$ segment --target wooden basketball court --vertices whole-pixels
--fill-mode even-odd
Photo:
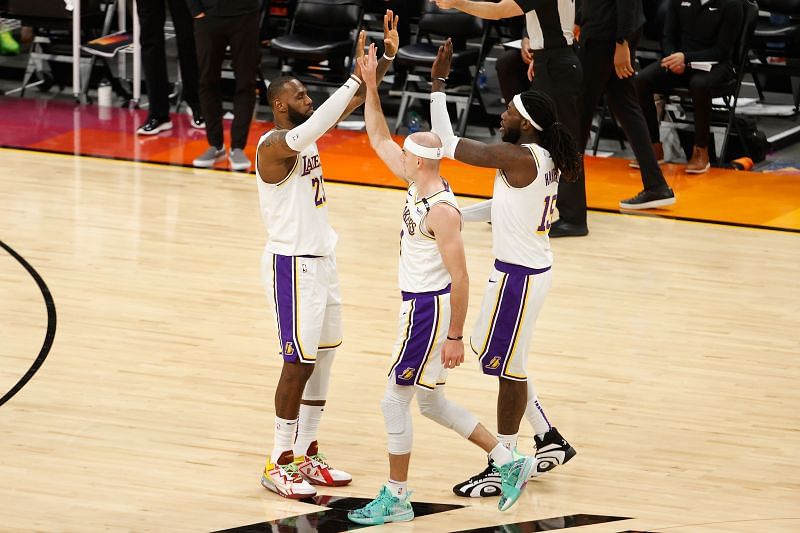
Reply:
[[[272,398],[281,362],[273,322],[259,278],[259,263],[265,239],[253,176],[0,149],[0,240],[30,264],[52,294],[55,324],[34,276],[7,250],[0,251],[0,396],[13,389],[41,352],[49,327],[55,331],[52,347],[35,376],[0,408],[0,531],[215,531],[320,511],[322,507],[284,500],[260,487],[258,480],[272,437]],[[629,519],[581,527],[580,532],[794,532],[800,530],[800,287],[800,241],[795,233],[590,212],[590,238],[552,241],[556,257],[554,284],[538,322],[529,368],[549,418],[579,451],[574,461],[530,483],[516,508],[499,514],[495,500],[459,499],[450,487],[486,466],[483,452],[417,414],[410,486],[415,501],[459,504],[467,507],[377,529],[389,531],[457,531],[519,523],[504,531],[538,531],[569,528],[568,516],[582,514]],[[373,497],[387,474],[384,428],[379,406],[400,303],[395,279],[402,190],[327,184],[332,221],[339,234],[338,261],[344,301],[345,339],[333,371],[332,392],[321,430],[321,446],[333,464],[354,474],[352,486],[319,491],[327,495]],[[468,363],[450,374],[447,391],[493,429],[496,383]],[[489,225],[473,224],[464,229],[472,285],[468,325],[474,320],[491,260]],[[253,531],[314,531],[288,521]],[[523,420],[521,446],[532,446],[531,430]]]

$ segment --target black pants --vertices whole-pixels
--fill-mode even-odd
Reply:
[[[497,74],[501,95],[507,104],[516,94],[520,93],[529,88],[531,84],[527,77],[528,66],[522,59],[520,50],[514,49],[505,50],[498,58],[495,69]]]
[[[166,14],[167,3],[175,28],[180,70],[183,87],[183,98],[192,109],[199,111],[200,106],[198,94],[198,70],[194,31],[191,15],[185,0],[138,0],[137,7],[141,30],[140,40],[142,56],[142,65],[147,87],[149,106],[149,117],[165,121],[169,116],[169,91],[165,49],[164,27]]]
[[[579,55],[584,71],[584,80],[580,106],[581,134],[579,141],[579,149],[584,150],[588,139],[594,114],[603,94],[606,94],[609,109],[623,130],[639,163],[644,188],[650,190],[667,185],[654,153],[646,122],[639,104],[633,77],[621,79],[617,77],[614,67],[614,55],[616,43],[612,40],[594,40],[588,38],[581,43]],[[641,29],[630,36],[629,44],[632,64],[635,58],[635,49],[641,35]],[[578,198],[564,197],[559,193],[558,203],[560,208],[566,203],[579,202]],[[585,189],[582,193],[585,198]]]
[[[208,16],[198,19],[194,19],[197,42],[197,53],[200,70],[199,96],[206,122],[206,132],[209,145],[217,147],[224,146],[222,115],[221,70],[227,45],[231,47],[232,66],[235,78],[234,117],[231,127],[231,149],[244,148],[246,144],[256,99],[257,73],[260,59],[259,28],[259,20],[258,11],[250,14],[233,17],[216,17]]]
[[[534,77],[531,88],[543,91],[554,101],[557,113],[557,120],[562,123],[578,143],[580,138],[580,122],[579,117],[580,91],[585,75],[581,64],[572,47],[546,50],[538,50],[534,52]],[[558,188],[558,201],[559,217],[566,222],[582,225],[586,225],[586,202],[584,173],[582,164],[577,181],[571,182],[561,179]],[[562,203],[562,195],[567,196],[567,201]],[[582,147],[579,143],[578,149],[582,152]]]
[[[713,66],[711,72],[692,70],[687,67],[684,73],[679,75],[662,68],[658,60],[645,68],[636,76],[635,82],[640,104],[646,120],[652,142],[660,142],[659,122],[654,101],[654,93],[668,93],[676,87],[688,87],[692,99],[694,114],[695,145],[706,148],[709,140],[712,94],[715,89],[722,86],[733,78],[733,71],[728,63],[721,63]]]

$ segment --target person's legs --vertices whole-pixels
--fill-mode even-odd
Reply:
[[[137,3],[137,12],[139,17],[141,30],[140,38],[142,67],[146,83],[148,98],[148,122],[138,129],[136,133],[145,134],[154,134],[171,128],[168,97],[168,76],[166,64],[164,31],[165,15],[165,0],[142,0]]]
[[[668,92],[679,84],[679,76],[661,67],[660,62],[655,61],[637,73],[633,80],[640,107],[644,116],[652,143],[660,143],[660,122],[655,104],[654,94]]]
[[[182,84],[183,98],[191,108],[195,116],[202,116],[202,112],[198,92],[198,72],[197,53],[195,44],[194,25],[187,3],[182,0],[169,0],[169,7],[175,30]]]
[[[221,69],[227,43],[227,39],[225,35],[225,19],[206,16],[199,19],[194,19],[194,25],[198,66],[199,70],[199,99],[206,122],[206,134],[210,146],[219,149],[224,147],[222,120],[223,113],[221,87]]]
[[[558,121],[564,125],[577,142],[581,135],[581,123],[579,113],[580,92],[584,77],[581,63],[574,51],[570,48],[538,53],[533,88],[542,90],[552,98],[556,106]],[[551,226],[550,237],[573,236],[583,236],[588,234],[586,219],[586,197],[584,172],[582,166],[577,180],[573,182],[560,181],[558,196],[559,220]]]
[[[231,127],[231,150],[243,149],[246,145],[256,99],[256,86],[260,57],[260,48],[258,40],[258,18],[255,13],[236,18],[231,21],[231,32],[228,36],[231,45],[232,67],[235,75],[234,118]]]

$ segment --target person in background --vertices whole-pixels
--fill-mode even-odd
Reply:
[[[176,35],[183,94],[191,113],[190,125],[201,130],[205,125],[198,95],[198,70],[194,31],[191,14],[185,0],[138,0],[136,5],[141,27],[141,39],[142,65],[147,88],[149,106],[147,119],[135,132],[140,135],[153,135],[173,129],[169,111],[169,81],[166,60],[164,29],[166,10],[168,4]]]
[[[674,87],[688,87],[693,102],[695,141],[692,155],[685,172],[697,174],[707,172],[710,167],[708,148],[710,126],[712,94],[714,89],[730,81],[734,76],[731,61],[736,41],[741,33],[743,20],[743,6],[741,0],[670,0],[662,41],[663,58],[647,66],[634,78],[640,104],[646,120],[654,150],[659,160],[664,160],[663,146],[660,141],[659,122],[654,101],[654,93],[668,92]]]
[[[250,170],[251,162],[244,153],[256,100],[256,86],[258,67],[260,59],[259,32],[259,14],[261,7],[261,0],[187,0],[194,22],[197,47],[197,58],[200,70],[199,97],[206,123],[206,130],[209,147],[192,161],[195,167],[208,168],[228,156],[231,170],[244,171]],[[235,88],[230,153],[226,151],[223,134],[223,113],[221,87],[221,70],[226,50],[229,45],[235,79]]]

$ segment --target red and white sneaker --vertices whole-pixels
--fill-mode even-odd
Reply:
[[[306,455],[295,457],[294,462],[300,473],[310,484],[334,487],[348,485],[352,480],[352,476],[344,471],[331,468],[323,454],[319,453],[317,441],[313,441],[309,446]]]
[[[282,454],[276,463],[268,461],[261,478],[261,484],[266,488],[278,494],[283,497],[291,499],[300,499],[315,496],[316,491],[304,478],[299,472],[297,464],[292,461],[294,455],[290,450]]]

